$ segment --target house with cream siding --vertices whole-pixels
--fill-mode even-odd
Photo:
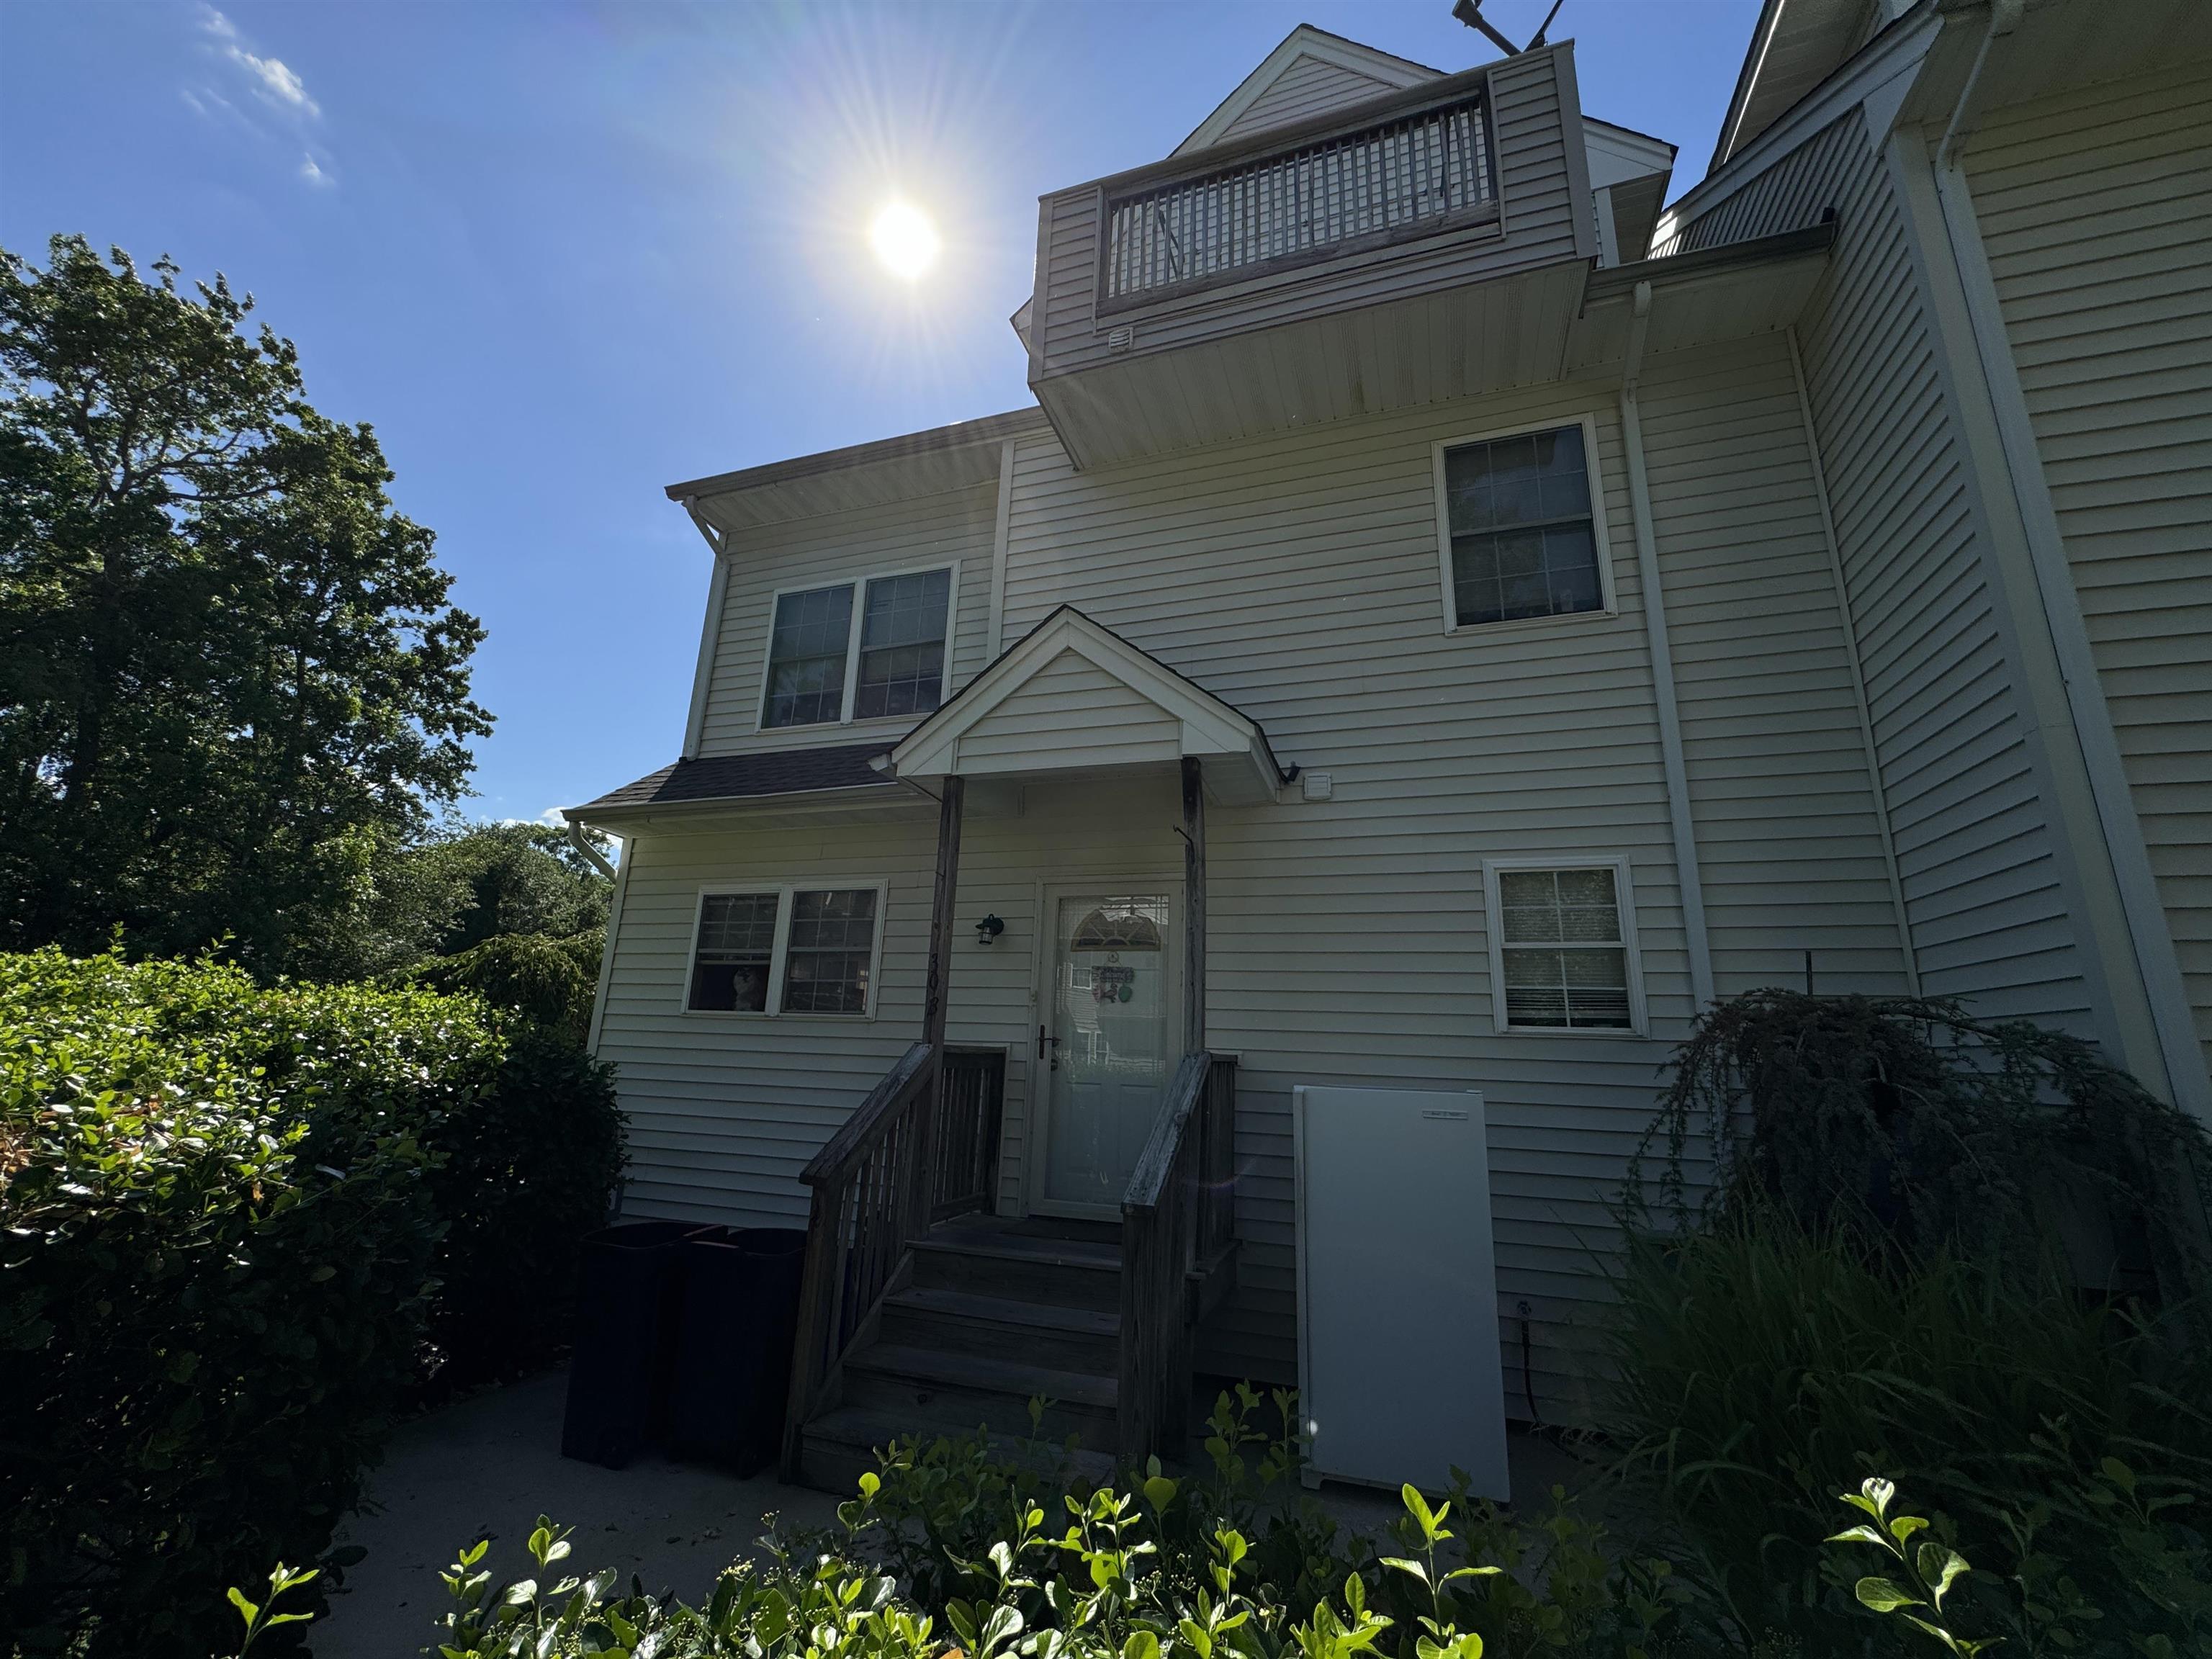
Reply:
[[[617,1067],[633,1150],[626,1216],[810,1228],[786,1465],[832,1480],[880,1439],[932,1424],[1025,1430],[1027,1401],[1102,1455],[1175,1450],[1194,1375],[1296,1380],[1302,1282],[1300,1091],[1474,1091],[1492,1232],[1479,1297],[1421,1316],[1491,1322],[1509,1418],[1573,1421],[1585,1401],[1614,1200],[1668,1054],[1702,1006],[1764,986],[1942,996],[2078,1031],[2166,1097],[2212,1116],[2212,10],[2182,0],[1767,0],[1705,178],[1680,191],[1673,146],[1583,112],[1570,40],[1444,71],[1301,27],[1167,157],[1042,199],[1035,288],[1012,318],[1036,404],[1004,415],[671,485],[714,554],[694,696],[674,762],[568,814],[623,843],[592,1043]]]

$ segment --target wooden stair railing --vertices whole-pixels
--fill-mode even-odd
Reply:
[[[1124,1463],[1140,1466],[1148,1455],[1179,1456],[1186,1437],[1192,1372],[1192,1340],[1197,1310],[1190,1282],[1194,1267],[1219,1262],[1233,1239],[1235,1061],[1201,1052],[1185,1055],[1171,1080],[1161,1115],[1131,1176],[1122,1203],[1119,1447]]]
[[[797,1479],[805,1425],[820,1407],[834,1401],[843,1361],[867,1337],[878,1310],[910,1255],[912,1242],[934,1220],[989,1206],[994,1194],[1004,1051],[949,1049],[939,1056],[927,1042],[911,1045],[801,1173],[811,1199],[782,1448],[782,1473],[787,1480]],[[939,1084],[932,1111],[933,1079]]]

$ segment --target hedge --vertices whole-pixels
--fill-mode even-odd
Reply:
[[[404,988],[261,986],[220,964],[68,959],[51,951],[0,958],[0,1624],[33,1654],[90,1638],[88,1652],[204,1656],[226,1637],[222,1585],[255,1581],[271,1559],[318,1560],[408,1395],[441,1361],[437,1335],[476,1362],[544,1339],[508,1312],[566,1276],[562,1245],[599,1218],[621,1156],[605,1072],[465,997]],[[550,1200],[522,1240],[534,1264],[496,1236],[541,1193]]]

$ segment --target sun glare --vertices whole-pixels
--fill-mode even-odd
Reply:
[[[879,261],[893,274],[909,282],[919,279],[935,264],[942,246],[939,234],[927,215],[910,204],[895,201],[879,210],[870,227],[870,242]]]

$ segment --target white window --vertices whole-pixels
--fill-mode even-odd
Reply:
[[[687,1012],[763,1015],[787,1014],[871,1016],[880,957],[880,925],[886,896],[882,883],[821,882],[743,890],[710,890],[701,892],[684,1006]]]
[[[937,708],[944,695],[957,566],[876,576],[860,581],[777,592],[772,604],[760,723],[769,728],[925,714]]]
[[[1566,425],[1442,441],[1434,454],[1446,630],[1610,611],[1611,595],[1601,487],[1597,471],[1595,420],[1585,416]]]
[[[1494,1013],[1498,1030],[1642,1033],[1646,1026],[1627,861],[1622,858],[1578,861],[1544,859],[1486,860],[1485,879]]]

